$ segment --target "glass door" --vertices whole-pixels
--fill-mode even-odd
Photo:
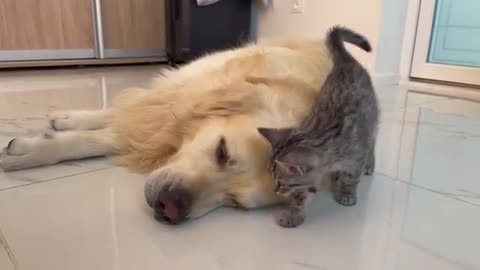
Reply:
[[[480,0],[422,0],[421,3],[411,73],[411,77],[425,79],[436,80],[466,84],[480,85]]]

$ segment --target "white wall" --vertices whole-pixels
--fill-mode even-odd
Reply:
[[[408,0],[383,0],[382,15],[377,46],[375,69],[374,72],[377,78],[380,78],[386,80],[398,80],[400,77],[400,68],[402,57],[402,52],[408,3]]]
[[[305,0],[305,9],[303,13],[291,14],[291,0],[271,0],[271,7],[265,10],[254,10],[252,33],[259,39],[268,38],[302,38],[315,39],[322,38],[330,27],[337,24],[341,24],[361,33],[369,39],[375,51],[371,54],[367,54],[357,49],[352,50],[353,54],[376,76],[390,75],[394,73],[398,77],[403,36],[406,5],[407,0]]]
[[[259,12],[257,34],[259,39],[266,38],[303,38],[314,39],[323,38],[327,30],[333,25],[340,24],[348,27],[365,35],[370,41],[374,49],[378,39],[379,28],[381,16],[381,0],[305,0],[305,8],[303,13],[291,14],[291,0],[271,0],[271,8]],[[372,71],[375,63],[375,54],[367,54],[356,49],[353,53],[367,67]]]

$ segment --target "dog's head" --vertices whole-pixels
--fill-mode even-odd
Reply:
[[[198,217],[222,205],[243,208],[253,208],[278,202],[279,198],[275,194],[272,180],[266,169],[267,156],[269,147],[259,135],[253,126],[252,120],[247,116],[240,115],[228,117],[214,117],[205,121],[192,138],[187,139],[176,153],[172,156],[167,164],[154,171],[148,178],[145,188],[146,201],[154,209],[157,219],[176,224],[187,219]]]
[[[219,89],[202,92],[189,89],[168,93],[163,93],[158,97],[149,96],[122,111],[119,134],[125,134],[126,154],[119,157],[119,162],[138,171],[150,172],[145,187],[146,200],[158,219],[174,224],[203,215],[213,209],[223,205],[242,208],[252,208],[275,203],[280,200],[273,190],[273,184],[267,169],[267,160],[270,147],[257,131],[259,115],[264,108],[264,98],[256,85],[243,81]]]
[[[298,120],[302,110],[306,112],[314,91],[303,86],[298,89],[286,86],[284,94],[280,94],[281,98],[269,96],[264,93],[279,93],[280,89],[270,91],[264,82],[250,82],[242,81],[220,89],[204,92],[187,90],[183,92],[178,89],[171,94],[163,94],[157,98],[149,96],[135,106],[123,111],[126,121],[121,127],[120,134],[126,134],[127,154],[120,157],[122,163],[131,168],[150,173],[145,186],[146,201],[153,210],[157,219],[174,224],[203,215],[220,206],[227,206],[243,208],[255,208],[277,203],[281,200],[274,191],[274,184],[267,168],[268,157],[271,147],[267,140],[257,131],[257,127],[266,125],[273,126],[292,123]],[[292,104],[297,104],[292,117]],[[281,86],[286,84],[281,80]]]

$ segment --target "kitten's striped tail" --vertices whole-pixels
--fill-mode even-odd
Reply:
[[[347,51],[344,45],[344,42],[347,42],[357,46],[370,53],[372,49],[367,39],[363,36],[351,30],[344,27],[339,26],[335,26],[330,29],[326,40],[326,44],[332,56],[334,64],[341,62],[345,62],[355,60],[351,54]]]

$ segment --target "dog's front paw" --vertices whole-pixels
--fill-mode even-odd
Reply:
[[[31,144],[28,138],[15,138],[11,140],[10,140],[7,145],[4,149],[5,154],[14,156],[28,154],[26,153],[30,152]]]
[[[11,140],[10,140],[0,153],[0,168],[4,170],[10,170],[15,168],[17,161],[16,163],[17,158],[15,157],[20,157],[28,152],[28,148],[25,144],[22,138],[15,138]]]
[[[302,224],[303,223],[305,219],[303,214],[301,213],[295,213],[287,210],[283,210],[277,214],[275,218],[277,224],[283,227],[289,228],[293,228],[298,226]]]
[[[22,155],[15,155],[8,153],[13,150],[12,146],[14,142],[12,144],[12,139],[11,143],[0,152],[0,169],[7,171],[14,170],[18,168],[20,163],[24,156]]]
[[[56,151],[46,147],[54,138],[54,132],[49,132],[33,137],[19,137],[12,139],[2,151],[0,154],[0,168],[6,171],[22,169],[33,167],[44,164],[44,165],[51,164],[55,159]]]

